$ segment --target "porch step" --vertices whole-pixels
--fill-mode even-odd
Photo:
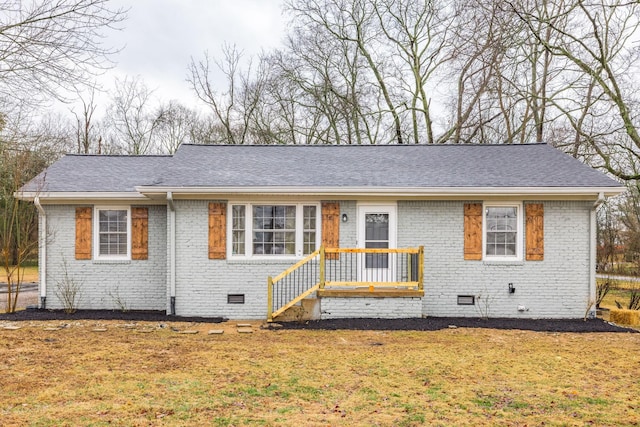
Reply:
[[[302,300],[300,305],[295,305],[291,307],[277,317],[277,321],[288,322],[315,320],[320,319],[320,304],[318,298],[307,298]]]

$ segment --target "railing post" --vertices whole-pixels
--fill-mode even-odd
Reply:
[[[423,290],[424,270],[424,246],[419,246],[418,268],[418,290]]]
[[[413,281],[412,266],[412,253],[408,253],[406,254],[407,258],[407,265],[408,269],[407,274],[407,282],[411,282]]]
[[[268,306],[267,317],[267,321],[270,322],[274,319],[272,315],[273,311],[273,281],[272,276],[268,276],[268,293],[267,300]]]
[[[324,245],[323,244],[320,248],[320,254],[319,252],[320,262],[320,266],[319,277],[320,281],[319,286],[320,289],[324,289],[325,285],[325,249]]]

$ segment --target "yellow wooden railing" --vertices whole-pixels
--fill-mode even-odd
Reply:
[[[268,276],[268,307],[267,320],[270,321],[314,292],[319,288],[318,270],[319,260],[322,248],[309,255],[275,277]]]
[[[317,291],[329,288],[342,288],[367,287],[371,292],[378,288],[391,288],[423,291],[424,265],[424,246],[416,248],[393,249],[355,248],[328,248],[322,247],[295,264],[275,277],[268,276],[268,307],[267,320],[271,321],[302,300]]]

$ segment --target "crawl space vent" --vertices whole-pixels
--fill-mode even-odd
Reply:
[[[458,295],[457,298],[457,304],[460,305],[474,305],[475,303],[475,297],[471,295]]]
[[[228,294],[227,297],[227,303],[230,304],[244,304],[245,302],[245,295],[243,294]]]

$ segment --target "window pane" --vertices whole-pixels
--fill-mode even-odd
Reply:
[[[232,208],[232,254],[234,255],[245,254],[245,229],[246,225],[245,206],[241,205],[234,205]]]
[[[505,256],[517,256],[517,207],[486,207],[486,255]]]
[[[245,230],[245,206],[240,205],[232,206],[232,228],[235,230]]]
[[[365,214],[365,240],[388,240],[389,232],[389,214]]]
[[[308,255],[315,251],[316,249],[316,233],[314,232],[304,232],[303,253],[304,255]]]
[[[388,268],[388,254],[365,254],[365,263],[366,268]],[[365,242],[365,248],[388,248],[388,242]]]
[[[233,231],[232,252],[234,255],[241,254],[245,254],[245,231]]]
[[[316,217],[317,211],[316,206],[303,206],[303,254],[306,255],[310,254],[316,250]]]
[[[98,247],[99,255],[127,255],[127,210],[98,210],[98,227],[99,231],[98,242]]]
[[[275,254],[273,255],[295,254],[296,206],[282,205],[257,205],[253,207],[253,254]]]
[[[304,206],[303,210],[304,226],[304,231],[312,230],[316,230],[316,206]]]

